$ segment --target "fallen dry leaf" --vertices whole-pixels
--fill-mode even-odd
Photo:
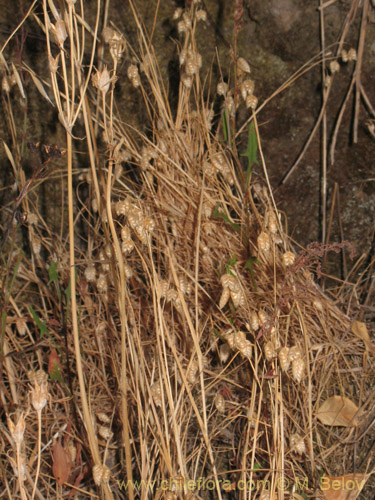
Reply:
[[[324,500],[355,500],[358,496],[369,476],[368,474],[346,474],[346,475],[334,477],[327,476],[323,476],[320,481],[320,488],[323,494]]]
[[[339,396],[333,396],[324,402],[317,411],[316,416],[324,425],[333,426],[354,427],[358,425],[359,421],[359,414],[358,416],[359,409],[352,401],[345,397]]]
[[[353,321],[351,329],[352,333],[363,341],[366,347],[370,352],[371,354],[375,354],[375,347],[371,342],[367,328],[366,324],[362,322],[358,321]]]
[[[70,473],[72,464],[70,454],[64,449],[59,439],[52,447],[53,457],[52,471],[58,485],[61,486],[68,480]]]

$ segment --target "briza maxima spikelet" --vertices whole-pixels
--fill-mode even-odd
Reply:
[[[193,360],[188,367],[186,374],[186,378],[189,383],[189,384],[193,384],[196,382],[198,373],[199,365],[198,367],[198,362],[197,360]]]
[[[283,262],[286,268],[287,267],[288,267],[295,263],[295,254],[292,252],[288,251],[283,254]]]
[[[219,413],[224,414],[225,412],[225,400],[223,396],[219,393],[217,393],[215,397],[214,402],[215,406]]]
[[[292,363],[292,374],[294,379],[298,384],[302,381],[305,369],[305,364],[302,358],[296,358]]]
[[[258,103],[258,99],[255,95],[251,94],[246,97],[246,108],[255,110],[257,107]]]
[[[155,406],[160,407],[162,406],[162,398],[161,387],[160,382],[155,382],[151,387],[151,393]]]
[[[110,470],[107,466],[103,465],[95,465],[93,468],[93,478],[96,485],[100,486],[109,482],[110,477]]]
[[[260,325],[259,318],[257,312],[253,311],[251,311],[249,316],[250,318],[250,325],[252,329],[252,330],[256,331],[259,330]]]
[[[84,272],[87,282],[94,282],[96,279],[96,270],[94,265],[92,264],[90,265],[88,265]]]
[[[289,349],[288,358],[289,356],[289,361],[292,362],[297,359],[300,358],[301,358],[301,352],[299,346],[295,345]]]
[[[258,251],[263,254],[267,254],[270,251],[271,247],[271,241],[270,237],[267,232],[262,231],[259,235],[257,239],[258,247]]]
[[[264,348],[264,353],[267,360],[268,361],[269,361],[276,357],[276,351],[274,343],[271,341],[269,341],[265,343]]]
[[[331,74],[333,74],[339,72],[340,68],[340,65],[338,61],[336,60],[334,60],[330,62],[329,66]]]
[[[289,352],[289,348],[285,346],[281,348],[278,354],[279,362],[280,366],[282,371],[287,372],[290,366]]]
[[[249,74],[251,71],[249,63],[242,57],[239,57],[237,60],[237,68],[242,72],[246,74]]]

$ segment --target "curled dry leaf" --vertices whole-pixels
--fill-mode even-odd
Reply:
[[[368,474],[348,474],[341,476],[334,477],[326,476],[322,476],[320,483],[320,487],[324,500],[353,500],[357,499],[369,476]]]
[[[371,354],[375,354],[375,347],[371,342],[367,328],[366,324],[362,322],[358,321],[353,321],[351,328],[352,333],[363,341],[366,347],[366,349],[368,349]]]
[[[324,425],[332,426],[353,427],[357,426],[359,422],[359,408],[352,401],[345,397],[337,396],[333,396],[325,401],[318,410],[316,416]]]

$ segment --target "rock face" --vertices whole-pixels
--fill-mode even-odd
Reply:
[[[237,39],[237,55],[247,59],[251,67],[251,77],[255,84],[260,105],[303,65],[314,59],[315,63],[321,50],[320,33],[324,31],[327,59],[326,74],[329,74],[329,62],[337,56],[338,45],[346,20],[350,18],[351,22],[343,46],[347,51],[351,47],[357,48],[362,11],[354,8],[355,2],[336,2],[324,9],[322,18],[319,17],[319,4],[302,0],[273,0],[269,2],[244,0],[237,3],[242,7],[241,26]],[[268,172],[280,209],[285,210],[289,223],[289,233],[302,245],[321,238],[322,202],[322,153],[319,140],[320,128],[299,165],[286,183],[280,186],[281,181],[301,151],[318,117],[322,102],[321,83],[322,72],[320,63],[312,67],[299,79],[267,104],[258,116],[261,136]],[[367,252],[371,244],[371,228],[375,205],[375,191],[371,165],[375,150],[374,138],[369,131],[371,127],[370,117],[361,103],[358,118],[358,143],[353,144],[352,122],[353,92],[349,98],[337,136],[334,165],[327,164],[327,214],[334,204],[330,241],[348,240],[358,246],[359,252]],[[201,23],[197,32],[197,42],[202,58],[202,74],[212,66],[212,79],[206,90],[213,95],[220,74],[227,80],[234,74],[231,52],[234,42],[234,26],[233,3],[222,0],[205,0],[200,3],[207,14],[207,21]],[[160,2],[157,16],[147,0],[137,0],[137,9],[152,38],[155,51],[160,59],[162,76],[166,80],[172,108],[177,99],[179,73],[178,46],[181,42],[173,18],[174,11],[188,2],[167,0]],[[48,143],[58,143],[62,129],[57,123],[54,111],[41,97],[30,82],[30,77],[25,73],[21,75],[27,92],[25,140],[41,140]],[[132,55],[128,52],[116,87],[117,99],[125,121],[137,126],[145,122],[139,89],[133,87],[127,77],[127,70],[132,61]],[[344,63],[339,57],[340,71],[333,82],[327,107],[327,125],[326,134],[328,145],[334,134],[334,127],[349,87],[356,61]],[[19,33],[20,45],[11,44],[7,49],[14,61],[32,62],[31,67],[38,68],[38,52],[45,51],[39,26],[28,21]],[[111,2],[108,17],[125,36],[129,43],[136,47],[137,31],[128,2],[116,0]],[[369,102],[374,102],[375,91],[371,81],[371,63],[375,25],[369,22],[364,43],[363,61],[360,68],[362,85]],[[16,8],[7,6],[3,24],[10,33],[22,17]],[[25,104],[17,91],[13,89],[12,98],[19,101],[17,122],[22,123]],[[245,108],[238,111],[237,122],[238,127],[249,115]],[[246,150],[247,134],[246,130],[241,139],[240,149]],[[85,13],[88,19],[96,17],[94,9]],[[337,182],[336,200],[333,200],[333,189]],[[253,173],[263,175],[259,166]],[[40,67],[40,76],[46,68]],[[0,182],[7,185],[6,178]]]

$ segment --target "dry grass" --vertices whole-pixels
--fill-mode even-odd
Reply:
[[[66,149],[39,147],[43,162],[28,183],[21,165],[16,127],[12,128],[13,146],[6,149],[20,187],[25,187],[9,211],[20,219],[28,212],[27,231],[31,254],[23,253],[12,221],[2,248],[2,359],[1,399],[8,421],[1,428],[1,472],[4,498],[189,498],[316,498],[321,476],[370,472],[374,464],[370,437],[375,397],[371,380],[375,372],[372,356],[362,341],[351,333],[351,321],[315,284],[312,272],[327,249],[317,245],[296,256],[291,249],[270,191],[250,175],[247,180],[230,134],[224,142],[223,122],[213,119],[212,104],[205,99],[206,88],[199,75],[199,53],[194,41],[198,15],[194,4],[185,15],[185,30],[181,35],[182,73],[177,110],[171,110],[153,49],[135,11],[140,46],[132,52],[119,32],[107,30],[105,51],[111,50],[113,67],[94,69],[96,25],[87,29],[78,6],[68,1],[59,21],[44,2],[44,16],[37,19],[45,33],[51,72],[46,82],[33,75],[37,86],[49,90],[66,133]],[[150,123],[147,134],[134,131],[116,113],[114,94],[118,64],[126,48],[133,58],[128,74],[143,97]],[[316,410],[330,395],[346,396],[362,409],[357,427],[331,427],[319,423]],[[42,217],[35,194],[41,182],[50,185],[60,182],[60,223],[53,228]],[[241,103],[226,93],[222,103],[229,117]],[[78,170],[74,146],[86,155],[88,168]],[[236,82],[246,77],[237,67]],[[8,116],[12,117],[12,103],[8,98]],[[252,111],[254,130],[258,132],[256,117]],[[91,61],[84,69],[82,59]],[[53,32],[57,45],[50,43]]]

